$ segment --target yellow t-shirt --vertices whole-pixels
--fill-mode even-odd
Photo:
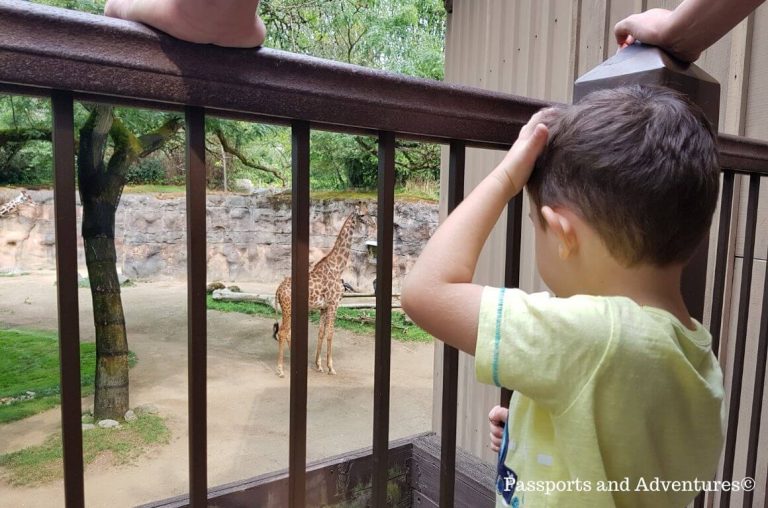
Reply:
[[[661,309],[640,306],[629,298],[581,296],[557,298],[544,293],[528,294],[516,289],[485,288],[482,295],[476,351],[476,375],[480,381],[514,390],[499,466],[500,479],[497,483],[497,505],[524,508],[563,507],[683,507],[694,498],[703,483],[713,478],[722,448],[724,423],[722,371],[711,350],[711,335],[696,321],[696,330],[688,330],[675,316]]]

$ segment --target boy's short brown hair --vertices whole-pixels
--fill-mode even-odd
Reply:
[[[702,111],[677,92],[662,87],[630,86],[593,92],[577,104],[553,110],[544,121],[550,130],[547,147],[537,161],[528,184],[528,190],[535,207],[560,205],[567,206],[584,218],[598,232],[613,257],[629,266],[644,263],[660,266],[687,261],[709,229],[719,190],[719,167],[715,133]]]

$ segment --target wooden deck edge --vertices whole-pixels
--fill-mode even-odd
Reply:
[[[457,447],[456,454],[456,474],[454,503],[456,508],[491,508],[495,506],[495,496],[493,488],[496,476],[493,466]],[[427,507],[438,506],[440,489],[440,437],[434,434],[414,438],[412,445],[412,456],[410,485],[414,507]]]
[[[310,463],[307,468],[307,506],[331,506],[342,503],[346,506],[365,506],[371,493],[372,451],[370,447]],[[284,469],[255,477],[210,488],[208,494],[209,505],[218,508],[272,507],[281,508],[288,505],[288,470]],[[413,451],[413,443],[433,434],[425,433],[390,442],[389,467],[390,495],[395,506],[411,506],[410,479],[410,468]],[[189,506],[188,494],[141,505],[137,508],[185,508]]]

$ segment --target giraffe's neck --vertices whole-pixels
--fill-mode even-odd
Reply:
[[[349,215],[341,229],[332,249],[325,258],[327,266],[335,272],[342,273],[348,262],[351,248],[352,232],[354,224],[354,213]]]
[[[10,201],[0,206],[0,217],[7,215],[11,213],[17,209],[20,205],[30,198],[24,193],[20,193],[17,197]]]

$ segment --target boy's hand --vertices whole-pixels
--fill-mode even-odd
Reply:
[[[508,419],[508,409],[497,405],[489,411],[489,421],[491,450],[495,452],[499,452],[501,444],[505,425]]]
[[[494,172],[499,176],[500,181],[510,192],[510,199],[522,191],[529,178],[536,160],[547,143],[548,133],[547,127],[541,122],[548,116],[552,114],[553,109],[549,108],[540,111],[533,115],[526,125],[522,128],[516,141]]]
[[[401,289],[401,303],[404,310],[421,328],[440,340],[469,354],[475,354],[478,329],[478,322],[483,286],[471,282],[481,250],[492,229],[514,195],[522,190],[530,175],[535,161],[547,141],[548,129],[539,122],[547,111],[535,114],[521,130],[518,139],[502,162],[481,182],[472,191],[446,219],[431,238],[417,261],[408,274]]]

